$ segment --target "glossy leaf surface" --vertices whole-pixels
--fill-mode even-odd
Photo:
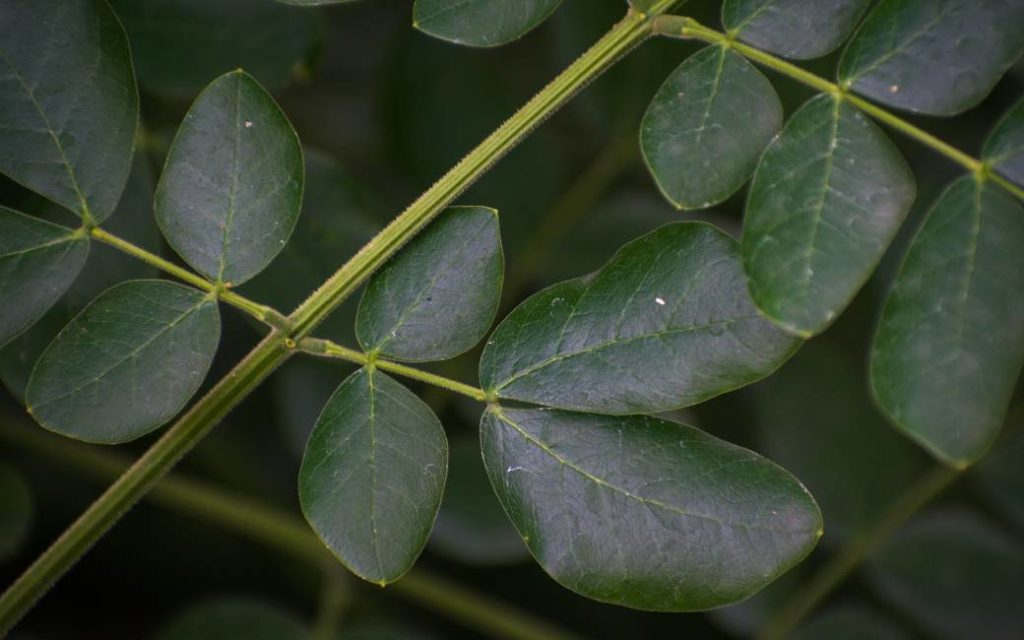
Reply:
[[[364,368],[347,378],[331,396],[309,438],[299,477],[299,494],[303,512],[317,534],[350,570],[364,579],[382,584],[394,581],[410,569],[426,543],[442,499],[448,463],[447,442],[442,427],[431,410],[409,390],[381,372]]]
[[[562,585],[593,599],[647,610],[688,611],[712,608],[747,598],[809,554],[820,534],[821,518],[815,502],[795,478],[766,459],[687,426],[651,417],[606,417],[557,411],[505,409],[500,414],[489,409],[481,424],[481,445],[488,474],[503,506],[541,566]]]
[[[824,55],[835,49],[846,40],[869,5],[871,0],[726,0],[722,7],[722,21],[726,29],[740,39],[758,48],[786,57],[798,59],[809,59]]]
[[[226,640],[236,638],[250,640],[307,640],[310,632],[292,615],[271,604],[245,597],[222,597],[217,599],[194,605],[182,612],[157,635],[157,640]]]
[[[4,311],[0,318],[0,347],[28,328],[56,303],[72,284],[84,265],[89,251],[89,243],[85,235],[63,227],[0,206],[0,298]]]
[[[139,280],[123,283],[104,292],[65,327],[41,356],[28,383],[26,402],[35,419],[50,430],[82,440],[108,444],[126,442],[152,431],[175,416],[199,387],[216,352],[221,326],[216,303],[200,291],[167,281]]]
[[[458,44],[481,47],[498,46],[519,38],[542,22],[561,4],[561,0],[416,0],[413,11],[413,25],[427,34]]]
[[[157,220],[170,245],[195,269],[215,281],[239,285],[263,269],[282,250],[295,226],[301,206],[304,174],[301,148],[294,130],[271,96],[244,72],[230,72],[211,83],[193,103],[173,142],[154,198]]]
[[[394,257],[371,279],[361,300],[357,317],[356,331],[359,342],[365,351],[375,351],[389,358],[412,361],[446,360],[466,351],[482,339],[493,321],[500,297],[504,266],[497,211],[484,207],[452,207],[443,213]]]
[[[708,224],[681,223],[664,226],[625,245],[597,274],[557,284],[532,296],[513,311],[495,330],[480,360],[481,384],[501,397],[562,408],[610,414],[652,413],[690,405],[745,385],[770,374],[791,355],[799,343],[759,316],[748,294],[736,242]]]
[[[871,358],[871,380],[875,398],[899,428],[942,460],[958,466],[972,462],[986,450],[1000,428],[1024,360],[1024,263],[1019,259],[1024,240],[1024,207],[1003,190],[965,176],[950,186],[938,199],[913,241],[883,311]]]
[[[22,476],[13,467],[0,463],[0,563],[17,553],[28,533],[33,516],[33,505],[32,496],[28,485]]]
[[[1024,52],[1024,4],[1016,0],[881,0],[869,14],[843,54],[838,73],[841,84],[878,102],[911,111],[933,115],[953,115],[976,105],[987,95],[1003,74]]]
[[[1019,605],[1024,599],[1024,551],[1019,538],[1014,538],[974,513],[959,510],[937,512],[926,515],[897,532],[886,546],[879,551],[868,564],[868,577],[874,586],[887,601],[913,619],[932,638],[952,640],[962,638],[985,640],[1009,640],[1018,636],[1024,625],[1024,613]]]
[[[782,125],[782,106],[769,81],[743,57],[724,47],[710,45],[688,58],[668,78],[658,91],[645,114],[641,127],[640,141],[645,160],[663,194],[677,207],[689,209],[707,207],[727,199],[749,179],[763,150]]]
[[[915,195],[914,178],[905,160],[879,127],[857,110],[830,96],[821,96],[810,101],[795,114],[765,152],[751,186],[744,220],[743,255],[752,297],[762,311],[787,331],[807,337],[823,330],[843,311],[875,268],[909,210]]]
[[[1013,106],[996,125],[986,140],[983,151],[983,160],[989,164],[994,170],[1019,185],[1024,186],[1024,98]]]
[[[0,150],[0,172],[82,216],[87,211],[93,220],[102,221],[114,210],[128,176],[138,115],[138,99],[127,40],[120,24],[104,0],[69,2],[62,0],[11,0],[0,3]]]

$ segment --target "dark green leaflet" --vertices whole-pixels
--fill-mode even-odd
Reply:
[[[84,217],[87,211],[93,221],[103,221],[114,209],[128,176],[138,115],[138,99],[127,40],[120,24],[104,0],[5,0],[0,6],[0,150],[0,172]]]
[[[427,541],[442,499],[448,461],[447,443],[443,429],[431,410],[404,386],[377,370],[362,368],[344,381],[330,398],[310,436],[299,476],[299,494],[303,513],[320,538],[347,567],[362,578],[382,585],[400,578],[413,565]]]
[[[413,25],[427,34],[459,44],[482,47],[498,46],[517,39],[541,23],[561,4],[562,0],[416,0],[413,11]]]
[[[881,103],[911,111],[934,115],[953,115],[975,106],[987,95],[1003,74],[1024,52],[1024,4],[1016,0],[881,0],[869,14],[845,50],[838,69],[840,84]]]
[[[309,632],[292,614],[272,604],[258,600],[236,596],[229,596],[207,601],[189,607],[167,624],[157,636],[157,640],[269,640],[309,640]]]
[[[829,609],[816,616],[798,628],[792,636],[792,640],[877,640],[912,640],[913,636],[883,615],[863,605],[844,604]]]
[[[950,186],[933,207],[911,245],[882,315],[871,358],[871,382],[876,400],[899,428],[943,461],[959,466],[969,464],[982,455],[999,431],[1024,360],[1024,263],[1019,259],[1024,240],[1024,206],[999,188],[965,175]]]
[[[195,100],[176,135],[157,188],[155,206],[157,220],[170,245],[194,268],[216,282],[240,284],[261,271],[283,249],[296,223],[301,207],[304,171],[301,148],[294,130],[271,96],[244,72],[236,71],[214,80]]]
[[[641,125],[640,141],[645,160],[663,194],[678,207],[687,209],[704,208],[723,201],[733,194],[751,177],[762,150],[782,126],[782,106],[769,81],[741,56],[722,46],[709,46],[688,58],[665,81],[650,104]]]
[[[89,242],[84,234],[0,206],[0,301],[4,309],[0,319],[0,347],[26,330],[60,299],[76,279],[89,253]]]
[[[33,501],[29,486],[21,475],[12,467],[6,464],[0,463],[0,563],[18,552],[29,531],[33,517]]]
[[[765,151],[750,188],[743,230],[743,257],[753,299],[761,310],[786,330],[806,338],[825,329],[843,311],[873,271],[906,216],[915,196],[914,178],[905,160],[881,129],[859,111],[832,96],[822,95],[806,103],[789,121],[783,131]]]
[[[726,0],[722,7],[722,22],[727,30],[740,39],[757,47],[789,58],[808,59],[825,55],[839,46],[851,33],[870,4],[870,0]]]
[[[1020,464],[1024,457],[1024,430],[1018,428],[1017,432],[995,446],[993,450],[978,466],[973,478],[986,496],[988,502],[1019,527],[1024,529],[1024,464]],[[1008,424],[1020,424],[1009,418]],[[1022,412],[1018,411],[1013,416],[1021,416]]]
[[[480,428],[485,467],[500,501],[540,564],[557,582],[587,597],[640,609],[664,611],[691,611],[717,607],[749,597],[802,559],[813,548],[821,532],[821,515],[809,493],[787,472],[754,453],[715,438],[689,426],[645,416],[609,417],[539,409],[491,409],[485,414]]]
[[[497,212],[485,207],[452,207],[442,214],[383,267],[369,282],[360,302],[356,323],[356,335],[363,350],[377,352],[391,359],[411,361],[446,360],[468,350],[483,338],[494,319],[500,297],[504,266]]]
[[[1024,186],[1024,98],[1015,104],[996,125],[986,140],[983,151],[983,160],[987,163],[996,171],[1020,186]]]
[[[26,389],[26,402],[35,419],[48,429],[85,441],[111,444],[129,441],[156,429],[175,416],[199,387],[215,354],[220,334],[220,320],[215,300],[194,289],[162,280],[135,280],[118,285],[103,293],[68,324],[39,358]]]
[[[700,223],[677,223],[664,226],[623,246],[601,270],[590,276],[557,284],[532,296],[513,311],[492,334],[480,361],[480,379],[484,388],[506,398],[562,408],[608,414],[652,413],[690,405],[746,385],[771,373],[795,351],[799,343],[759,316],[748,294],[736,242],[714,227]]]

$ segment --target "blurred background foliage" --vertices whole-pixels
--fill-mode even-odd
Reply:
[[[274,92],[306,146],[307,180],[303,215],[289,245],[269,269],[242,289],[249,296],[288,311],[434,180],[623,15],[624,0],[568,0],[543,27],[501,49],[471,50],[439,42],[411,29],[409,0],[375,0],[311,10],[260,0],[112,0],[129,34],[143,101],[136,165],[110,230],[151,250],[162,250],[151,212],[152,189],[177,125],[198,89],[222,72],[241,66]],[[823,564],[853,542],[935,463],[888,426],[869,399],[863,368],[876,317],[907,239],[923,213],[958,169],[943,159],[894,135],[913,168],[920,193],[910,220],[874,278],[834,328],[812,342],[770,379],[671,416],[764,453],[795,473],[814,493],[825,515],[826,536],[812,557],[754,599],[710,614],[652,614],[593,603],[559,587],[533,562],[491,493],[481,466],[476,438],[479,407],[431,388],[419,390],[441,417],[453,447],[446,499],[422,566],[471,590],[499,599],[585,638],[745,638]],[[287,638],[338,625],[340,638],[470,638],[477,632],[396,587],[382,590],[346,576],[340,567],[302,562],[246,535],[149,501],[131,512],[26,619],[16,638]],[[594,270],[621,244],[669,220],[707,219],[735,236],[744,193],[709,211],[678,213],[661,198],[639,159],[638,120],[661,81],[698,46],[678,41],[653,41],[642,46],[542,127],[459,200],[499,208],[508,264],[504,310],[546,284]],[[797,633],[798,638],[1021,638],[1024,627],[1024,409],[1019,392],[1004,435],[988,459],[891,538]],[[96,496],[118,466],[82,453],[97,448],[61,441],[29,423],[20,404],[30,364],[68,318],[100,291],[123,279],[156,276],[149,268],[97,244],[71,294],[43,321],[0,353],[0,532],[0,584],[6,584]],[[295,480],[304,439],[329,393],[350,372],[345,365],[295,358],[234,412],[176,471],[299,517]],[[969,153],[976,153],[987,129],[1024,89],[1024,67],[1018,64],[982,105],[955,119],[910,119]],[[244,319],[228,312],[221,351],[208,379],[215,380],[255,343],[259,333]],[[0,178],[0,203],[57,219],[68,214]],[[323,334],[352,346],[353,299],[329,320]],[[808,89],[771,74],[788,116],[811,95]],[[475,382],[477,351],[435,367],[446,375]],[[685,12],[717,25],[718,2],[693,0]],[[128,461],[151,442],[150,438],[105,453]],[[836,54],[808,63],[817,73],[832,75]]]

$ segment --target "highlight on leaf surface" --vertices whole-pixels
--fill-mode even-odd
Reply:
[[[216,302],[206,294],[188,287],[163,280],[134,280],[110,288],[90,304],[61,331],[38,360],[26,389],[26,404],[37,421],[50,430],[88,442],[114,444],[129,441],[156,429],[172,419],[198,389],[213,359],[220,338],[220,320]]]
[[[302,152],[296,133],[271,96],[253,78],[240,70],[216,78],[196,99],[177,132],[157,187],[154,204],[157,222],[169,244],[185,261],[212,281],[237,285],[260,273],[283,248],[295,227],[301,207],[304,175]]]
[[[0,318],[0,346],[4,345],[29,328],[65,294],[81,271],[89,252],[89,242],[86,236],[82,233],[0,206],[0,303],[4,307]]]
[[[221,596],[188,607],[163,627],[156,636],[157,640],[227,640],[231,639],[262,640],[306,640],[310,637],[308,629],[290,613],[273,604],[245,596]]]
[[[590,598],[640,609],[662,611],[693,611],[723,606],[752,595],[805,557],[821,536],[821,515],[812,497],[794,477],[763,457],[682,424],[647,416],[610,417],[539,409],[489,408],[481,422],[481,443],[485,466],[501,503],[542,568],[564,586]]]
[[[411,361],[446,360],[467,351],[484,337],[496,314],[504,275],[504,262],[497,211],[484,207],[460,207],[447,209],[371,278],[360,302],[356,323],[357,336],[362,349],[393,359]]]
[[[751,176],[761,153],[782,126],[782,106],[771,84],[757,69],[738,54],[725,47],[711,45],[690,56],[668,77],[651,102],[641,124],[640,141],[645,160],[663,194],[677,207],[685,209],[704,208],[724,201],[739,189]]]
[[[870,0],[725,0],[722,6],[722,23],[730,34],[756,47],[785,57],[797,59],[808,59],[822,56],[837,48],[847,39],[870,4]]]
[[[871,383],[875,399],[897,427],[941,460],[958,468],[972,463],[982,455],[999,432],[1024,360],[1024,263],[1019,259],[1024,242],[1024,205],[998,187],[965,175],[947,188],[934,205],[911,244],[882,313],[871,354]]]
[[[129,173],[138,114],[138,98],[126,36],[118,20],[105,1],[8,0],[0,4],[0,150],[0,173],[78,214],[97,223],[108,217],[118,202]]]
[[[437,418],[425,403],[395,380],[373,368],[362,368],[344,381],[328,401],[309,438],[299,474],[299,496],[304,515],[323,542],[353,573],[368,581],[383,585],[396,580],[412,567],[427,541],[442,499],[448,463],[447,439]]]
[[[714,227],[701,223],[674,223],[662,227],[623,246],[601,270],[588,276],[556,284],[528,298],[503,320],[488,341],[480,362],[480,384],[498,397],[567,409],[614,415],[659,412],[691,405],[756,381],[777,369],[800,344],[760,316],[751,300],[740,262],[738,243]]]
[[[458,44],[479,47],[493,47],[508,43],[524,35],[545,20],[561,4],[562,0],[516,0],[512,2],[505,0],[416,0],[413,9],[413,26],[425,33]]]
[[[905,160],[883,131],[862,113],[836,97],[823,94],[809,101],[791,117],[780,135],[773,140],[762,157],[750,188],[743,226],[743,260],[754,301],[763,312],[785,330],[805,338],[825,330],[846,307],[876,267],[910,209],[916,192],[913,175]]]

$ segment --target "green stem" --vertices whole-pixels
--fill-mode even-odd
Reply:
[[[337,640],[343,614],[350,597],[345,576],[334,558],[330,558],[325,561],[325,567],[319,605],[310,640]]]
[[[673,37],[698,40],[727,47],[749,59],[806,85],[818,91],[836,96],[890,127],[945,156],[983,179],[994,182],[1020,199],[1024,200],[1024,190],[991,171],[984,162],[962,151],[883,108],[850,92],[845,88],[773,55],[735,40],[730,35],[705,26],[690,17],[662,15],[652,20],[655,34]]]
[[[343,360],[364,366],[374,366],[382,370],[416,380],[469,397],[480,402],[485,402],[489,399],[483,390],[451,379],[409,366],[372,356],[364,352],[342,346],[327,340],[311,338],[304,338],[298,344],[298,350],[314,355]]]
[[[877,523],[857,535],[833,557],[785,603],[773,614],[758,637],[763,640],[781,640],[789,636],[799,623],[845,580],[858,566],[886,540],[910,517],[960,477],[961,471],[940,465],[916,481],[888,508]]]
[[[652,34],[651,19],[678,4],[679,0],[657,0],[646,14],[630,10],[612,29],[446,174],[324,283],[288,319],[288,329],[275,328],[263,341],[184,415],[65,531],[0,597],[0,636],[12,627],[61,575],[67,572],[76,561],[191,448],[238,403],[290,356],[296,343],[308,334],[390,257],[487,170],[574,95],[616,61]]]
[[[304,522],[287,512],[260,503],[209,484],[171,474],[155,484],[147,498],[158,505],[212,524],[283,552],[316,568],[327,566],[338,569],[337,562]],[[575,636],[503,603],[471,591],[435,576],[421,568],[416,568],[386,589],[435,610],[476,631],[494,637],[522,640],[540,639],[573,640]],[[55,459],[102,480],[116,477],[127,469],[130,463],[121,456],[96,447],[80,444],[33,429],[11,428],[5,425],[0,431],[0,439],[49,458]],[[333,573],[327,579],[344,580],[344,574]]]
[[[98,227],[92,227],[88,234],[95,240],[102,242],[189,284],[214,295],[220,300],[237,308],[259,320],[274,327],[286,328],[287,320],[282,314],[270,307],[260,304],[217,285],[192,272],[177,265],[130,242],[112,234]]]

